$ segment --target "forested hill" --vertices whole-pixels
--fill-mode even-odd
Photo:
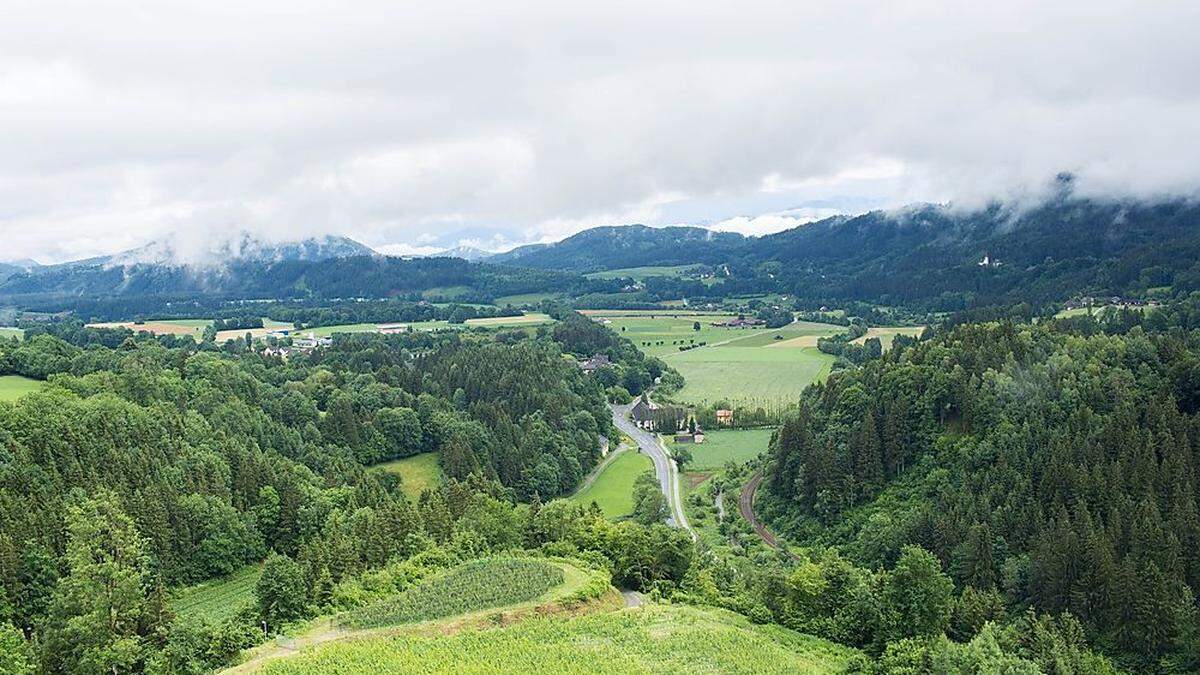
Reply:
[[[381,298],[435,289],[459,288],[480,297],[561,289],[578,278],[569,274],[476,264],[453,258],[406,259],[378,256],[360,256],[313,260],[292,259],[279,261],[237,260],[218,267],[201,267],[138,263],[122,265],[103,262],[79,263],[13,275],[0,283],[0,298],[24,303],[62,297],[196,295],[214,295],[245,298],[285,298],[298,297],[341,298],[362,297]]]
[[[1200,412],[1200,295],[1183,304],[1143,315],[1130,311],[1109,315],[1098,326],[1089,317],[1034,325],[968,324],[833,377],[805,393],[799,415],[785,425],[772,445],[762,509],[799,545],[833,545],[860,565],[890,567],[910,544],[934,553],[962,590],[963,611],[979,622],[1017,615],[1029,609],[1078,618],[1092,642],[1136,672],[1195,672],[1200,663],[1195,593],[1200,590],[1200,514],[1197,479]]]
[[[821,304],[851,300],[914,305],[950,311],[981,305],[1062,301],[1078,295],[1141,296],[1170,287],[1181,292],[1200,289],[1200,206],[1186,201],[1126,202],[1056,199],[1033,208],[994,206],[983,210],[962,211],[943,206],[921,205],[890,212],[878,211],[854,217],[838,216],[755,239],[692,228],[605,227],[588,230],[555,244],[495,257],[491,261],[537,268],[579,271],[653,265],[728,264],[733,275],[715,289],[730,293],[780,292]]]
[[[700,263],[719,263],[728,260],[745,241],[739,234],[718,232],[696,227],[674,227],[656,228],[638,225],[599,227],[587,230],[550,245],[536,245],[518,248],[489,258],[489,262],[508,264],[543,269],[556,269],[583,272],[630,267]]]
[[[869,300],[890,304],[940,304],[940,309],[953,310],[978,304],[1059,301],[1078,295],[1143,295],[1151,289],[1172,286],[1179,292],[1200,288],[1200,206],[1187,202],[1132,203],[1058,200],[1024,211],[998,207],[963,214],[941,206],[922,206],[891,213],[875,212],[856,217],[826,220],[747,242],[740,263],[745,269],[770,261],[778,262],[779,288],[802,297]]]

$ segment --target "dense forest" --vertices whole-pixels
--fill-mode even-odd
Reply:
[[[84,659],[101,659],[123,672],[145,668],[155,658],[166,658],[168,619],[162,589],[227,574],[274,551],[304,570],[307,591],[320,595],[349,575],[429,547],[409,534],[446,542],[477,491],[500,503],[546,499],[572,489],[599,458],[599,437],[610,424],[601,391],[546,339],[500,345],[487,336],[440,334],[339,336],[331,347],[283,361],[231,343],[223,348],[172,338],[129,337],[127,333],[79,328],[77,324],[0,344],[0,371],[49,380],[46,390],[0,405],[0,581],[0,617],[14,627],[50,672],[109,672]],[[463,494],[449,500],[433,492],[414,505],[404,500],[396,476],[363,468],[373,463],[421,452],[437,452],[444,472]],[[87,616],[129,610],[112,624],[90,624]],[[102,594],[96,585],[112,582],[119,597]],[[234,652],[247,636],[232,636]]]
[[[762,510],[799,545],[832,546],[859,566],[892,567],[915,545],[934,554],[963,596],[993,621],[1022,616],[1028,608],[1074,618],[1094,645],[1135,671],[1193,672],[1200,664],[1200,628],[1194,595],[1200,588],[1200,513],[1197,506],[1197,462],[1200,451],[1200,294],[1177,306],[1149,313],[1124,311],[1060,321],[969,323],[947,328],[934,337],[841,372],[807,390],[798,413],[784,425],[772,443]]]
[[[636,298],[594,296],[584,299],[586,306],[628,306],[684,297],[698,300],[771,292],[792,295],[804,306],[860,301],[943,311],[1025,302],[1042,305],[1082,295],[1143,297],[1200,290],[1200,207],[1190,201],[1130,202],[1084,200],[1069,197],[1069,179],[1063,178],[1063,194],[1036,206],[995,204],[977,211],[930,205],[830,218],[754,239],[693,228],[596,228],[554,244],[493,261],[552,270],[586,271],[636,266],[705,263],[729,270],[714,287],[693,280],[662,277],[647,280]]]
[[[470,263],[456,258],[426,258],[409,260],[394,257],[360,256],[314,260],[292,259],[265,261],[236,259],[217,267],[196,267],[138,263],[128,265],[103,263],[64,265],[15,274],[0,282],[0,300],[26,307],[50,310],[68,308],[72,298],[124,296],[130,298],[168,298],[185,301],[200,295],[230,299],[345,298],[384,298],[441,289],[451,298],[467,301],[487,301],[505,295],[562,290],[583,282],[580,277],[566,273]]]

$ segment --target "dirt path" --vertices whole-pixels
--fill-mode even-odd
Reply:
[[[717,510],[718,521],[725,521],[726,513],[724,505],[724,491],[718,493],[714,499],[714,503]]]
[[[756,516],[753,509],[753,503],[754,495],[764,478],[762,469],[758,469],[742,489],[739,498],[739,511],[766,545],[773,549],[781,550],[776,538]],[[788,555],[794,559],[800,558],[791,551],[787,551]]]
[[[627,590],[621,592],[626,607],[638,607],[645,603],[644,596],[637,591]]]

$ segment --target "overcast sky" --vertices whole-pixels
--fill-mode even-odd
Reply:
[[[556,238],[598,224],[693,222],[752,234],[772,231],[827,214],[927,201],[970,203],[990,197],[1035,196],[1059,170],[1073,171],[1083,192],[1126,196],[1195,195],[1200,178],[1200,2],[759,2],[599,3],[436,2],[423,7],[394,2],[221,2],[4,0],[0,5],[0,260],[30,256],[46,262],[117,251],[172,233],[199,243],[243,229],[274,239],[340,232],[390,252],[471,243],[489,248]]]

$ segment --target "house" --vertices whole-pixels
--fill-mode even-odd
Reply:
[[[700,444],[704,442],[705,436],[701,430],[697,429],[694,433],[683,431],[675,434],[674,439],[674,443]]]
[[[610,359],[605,354],[596,354],[589,359],[579,362],[578,365],[584,372],[590,374],[600,368],[611,365]]]
[[[687,412],[684,408],[676,406],[661,406],[649,401],[644,395],[636,402],[631,410],[631,417],[638,427],[650,431],[676,431],[686,428]]]
[[[714,327],[741,328],[751,328],[765,325],[766,321],[761,319],[751,318],[745,318],[739,317],[739,318],[724,322],[715,322],[711,324]]]
[[[718,425],[725,426],[731,426],[733,422],[733,410],[729,409],[718,409],[716,412],[716,420]]]

